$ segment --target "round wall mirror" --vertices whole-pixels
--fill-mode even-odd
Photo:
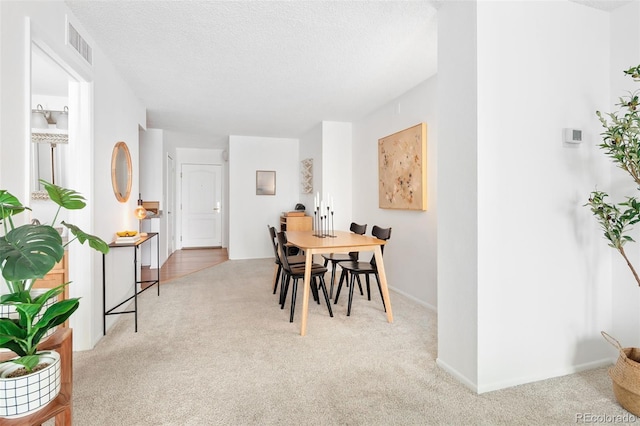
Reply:
[[[112,155],[111,170],[112,186],[117,200],[121,202],[127,202],[130,195],[132,183],[132,164],[129,150],[125,142],[120,141],[115,144]]]

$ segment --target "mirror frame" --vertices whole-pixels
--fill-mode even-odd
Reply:
[[[120,141],[115,144],[112,152],[111,171],[112,187],[117,200],[121,202],[127,202],[130,196],[132,184],[132,165],[130,152],[125,142]],[[118,187],[117,172],[120,170],[117,170],[118,163],[117,159],[120,152],[124,153],[126,159],[127,175],[126,191]]]

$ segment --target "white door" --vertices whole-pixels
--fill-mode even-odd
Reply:
[[[174,162],[171,156],[167,155],[167,160],[168,179],[167,192],[167,233],[168,237],[167,242],[167,257],[171,255],[175,250],[175,230],[174,217],[175,199],[176,177]]]
[[[222,170],[220,165],[204,164],[181,164],[181,193],[182,201],[181,205],[182,231],[181,241],[184,248],[205,247],[221,247],[221,218]]]

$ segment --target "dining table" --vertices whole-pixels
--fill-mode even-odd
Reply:
[[[385,308],[389,324],[393,322],[393,317],[381,247],[387,242],[371,236],[361,235],[346,231],[334,231],[328,235],[323,235],[313,231],[286,231],[288,244],[300,248],[305,254],[305,269],[303,291],[303,300],[300,335],[306,336],[310,287],[311,271],[314,254],[343,253],[369,251],[374,253]]]

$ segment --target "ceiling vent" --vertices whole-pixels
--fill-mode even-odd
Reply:
[[[73,26],[71,23],[68,23],[68,38],[67,40],[69,45],[73,47],[89,64],[92,64],[92,49],[91,47]]]

